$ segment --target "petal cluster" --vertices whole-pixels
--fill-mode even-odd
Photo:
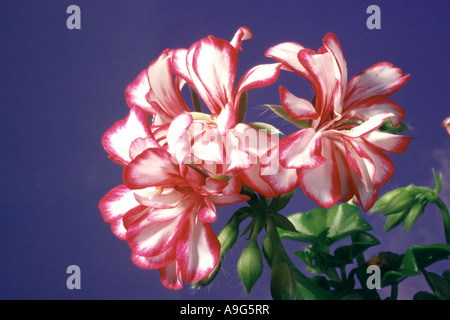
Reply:
[[[112,230],[117,237],[128,242],[132,251],[132,261],[141,268],[159,269],[162,283],[168,288],[180,289],[184,281],[190,283],[204,278],[217,266],[220,255],[220,244],[211,226],[217,218],[216,207],[249,200],[248,196],[241,194],[243,180],[248,180],[251,186],[259,177],[259,156],[273,145],[271,135],[263,134],[264,145],[253,145],[255,135],[260,135],[260,131],[241,122],[245,109],[241,100],[245,100],[247,90],[268,85],[275,82],[282,64],[276,63],[256,66],[246,72],[236,86],[237,57],[243,41],[252,38],[249,28],[241,27],[230,42],[210,36],[195,43],[188,49],[167,49],[143,71],[136,78],[125,90],[126,101],[130,109],[127,117],[113,125],[103,136],[102,143],[110,158],[124,167],[124,183],[110,190],[101,200],[99,206],[105,221],[111,224]],[[196,100],[192,111],[183,98],[182,89],[188,86]],[[274,194],[268,184],[262,180],[263,185],[255,185],[268,194]],[[207,108],[210,113],[200,113],[200,100]],[[250,144],[245,142],[249,135]]]
[[[394,174],[394,166],[384,152],[397,153],[404,152],[411,138],[384,132],[377,130],[388,118],[394,126],[400,125],[404,117],[404,111],[400,106],[388,97],[402,87],[410,77],[388,62],[379,63],[358,74],[348,81],[347,66],[339,42],[334,34],[328,33],[323,40],[323,46],[316,51],[304,47],[298,43],[288,42],[271,47],[265,54],[283,64],[283,70],[295,72],[308,80],[314,89],[315,96],[312,102],[296,96],[280,85],[280,97],[283,108],[293,120],[306,120],[307,126],[283,139],[280,143],[279,150],[280,163],[282,167],[297,170],[298,182],[308,196],[322,207],[330,207],[338,201],[348,201],[352,198],[366,210],[372,206],[378,195],[380,185],[384,185]]]

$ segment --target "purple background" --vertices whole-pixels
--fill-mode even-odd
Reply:
[[[181,291],[171,291],[160,285],[159,272],[139,269],[131,262],[128,244],[116,238],[100,215],[97,202],[110,189],[122,182],[122,168],[109,160],[100,143],[102,134],[115,122],[125,117],[128,111],[124,96],[125,87],[166,48],[184,48],[210,34],[229,41],[240,26],[247,26],[254,32],[254,39],[244,42],[239,58],[238,77],[255,64],[273,62],[264,56],[265,49],[280,42],[295,41],[314,49],[318,49],[326,32],[336,33],[342,46],[351,77],[378,62],[389,61],[412,75],[407,84],[392,97],[406,110],[406,122],[412,129],[407,133],[414,137],[407,152],[391,157],[396,167],[394,178],[381,189],[381,193],[412,183],[434,187],[432,168],[444,174],[443,198],[450,204],[450,138],[440,124],[450,113],[448,97],[450,83],[448,1],[305,1],[235,1],[153,1],[149,0],[117,1],[18,1],[4,1],[0,7],[0,30],[1,96],[0,139],[2,154],[0,160],[0,299],[270,299],[268,266],[250,296],[245,294],[236,271],[236,263],[245,241],[243,237],[227,256],[219,275],[211,286],[202,290],[191,290],[187,284]],[[364,215],[375,229],[374,233],[383,243],[366,253],[366,258],[381,251],[402,252],[412,244],[444,243],[440,213],[430,207],[409,233],[397,228],[383,235],[384,219],[378,214]],[[278,85],[282,84],[304,98],[312,98],[312,90],[308,83],[296,75],[283,73],[276,84],[266,89],[256,89],[249,93],[248,121],[256,120],[270,122],[286,132],[292,129],[289,124],[284,124],[261,107],[265,103],[279,104]],[[316,205],[299,190],[292,203],[284,210],[285,214],[310,210]],[[417,276],[401,284],[399,298],[408,299],[424,286],[424,282]],[[66,9],[71,3],[81,7],[81,30],[68,30]],[[368,30],[366,8],[377,3],[381,9],[381,30]],[[81,290],[68,290],[66,268],[73,264],[81,267]],[[235,208],[221,207],[219,220],[213,226],[218,233]],[[449,267],[448,260],[436,264],[437,272]]]

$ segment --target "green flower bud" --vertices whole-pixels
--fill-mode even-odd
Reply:
[[[270,238],[269,233],[266,233],[263,240],[262,246],[262,250],[265,258],[269,265],[269,267],[272,263],[273,255],[273,250],[272,243]]]
[[[383,210],[389,201],[390,201],[399,195],[403,192],[403,188],[401,189],[396,189],[392,191],[387,193],[378,199],[377,201],[371,209],[370,212],[372,212],[383,211]]]
[[[401,193],[389,200],[383,209],[383,215],[389,215],[403,211],[409,209],[413,203],[414,197],[411,193],[405,190],[404,189]]]
[[[261,252],[256,239],[249,241],[249,242],[243,251],[238,261],[237,266],[237,270],[243,284],[246,290],[247,294],[250,293],[252,288],[256,282],[262,274],[263,270],[263,265]]]
[[[283,260],[274,264],[271,268],[271,276],[270,285],[272,298],[275,300],[295,300],[297,296],[297,285],[292,271],[289,265]]]
[[[411,207],[403,222],[403,226],[405,230],[409,231],[413,225],[424,211],[425,207],[422,201],[416,201]]]
[[[398,225],[402,222],[405,216],[408,212],[409,211],[405,210],[403,211],[391,214],[387,217],[387,219],[385,223],[384,232],[388,232],[389,231]]]
[[[220,234],[219,233],[218,239],[221,245],[221,256],[223,256],[235,243],[236,242],[239,235],[239,221],[236,219],[231,219],[223,229]]]

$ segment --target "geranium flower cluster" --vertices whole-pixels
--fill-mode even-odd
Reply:
[[[322,47],[316,52],[293,42],[280,44],[268,49],[265,56],[275,59],[270,63],[258,65],[247,71],[240,80],[236,79],[238,57],[243,41],[253,38],[252,33],[247,27],[240,27],[230,42],[210,36],[200,40],[187,49],[166,49],[126,88],[126,100],[130,109],[127,117],[114,124],[103,136],[102,143],[110,158],[124,167],[124,182],[111,190],[101,199],[99,206],[104,219],[117,237],[128,242],[132,250],[132,260],[138,267],[160,270],[162,284],[169,288],[180,289],[184,282],[192,283],[206,277],[217,265],[220,258],[220,244],[211,226],[217,218],[216,207],[249,200],[248,196],[241,193],[243,185],[268,198],[288,193],[299,187],[321,207],[330,207],[338,202],[352,199],[368,211],[377,198],[379,187],[390,179],[394,171],[393,164],[384,152],[399,153],[406,149],[410,138],[376,130],[389,118],[394,127],[402,122],[404,115],[402,108],[388,97],[402,86],[408,79],[401,70],[388,63],[377,64],[347,81],[347,67],[337,38],[332,34],[326,34]],[[313,103],[295,96],[284,87],[280,87],[281,104],[289,119],[300,126],[298,131],[282,139],[278,138],[278,131],[270,125],[243,122],[247,104],[247,90],[273,85],[284,70],[294,72],[310,81],[316,94]],[[183,97],[182,89],[192,92],[192,109]],[[202,112],[201,105],[207,106],[208,112]]]

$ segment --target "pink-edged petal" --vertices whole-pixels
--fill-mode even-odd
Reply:
[[[252,165],[249,169],[243,170],[238,173],[240,178],[245,185],[249,187],[253,190],[262,195],[269,198],[277,197],[279,194],[273,190],[269,183],[262,179],[260,175],[260,164],[259,163]]]
[[[299,169],[299,178],[300,184],[306,195],[316,202],[320,206],[324,208],[328,208],[334,205],[341,198],[341,190],[339,173],[335,156],[332,144],[328,139],[323,139],[323,155],[326,160],[323,164],[315,168],[309,169],[307,168]]]
[[[403,108],[399,105],[390,99],[384,96],[374,96],[358,102],[354,104],[350,107],[346,109],[343,114],[343,120],[352,120],[356,119],[358,120],[365,121],[374,116],[381,113],[385,112],[389,112],[394,115],[389,119],[394,127],[399,125],[403,121],[405,114]]]
[[[384,62],[374,65],[352,78],[348,84],[345,99],[345,105],[349,106],[358,101],[360,101],[372,96],[379,95],[389,96],[393,94],[405,84],[409,77],[409,75],[404,76],[403,71],[390,63]]]
[[[374,147],[383,151],[393,153],[401,153],[405,151],[408,146],[410,141],[413,138],[406,136],[393,134],[376,130],[371,132],[367,134],[362,137],[365,141],[369,143]]]
[[[221,180],[208,177],[205,182],[205,183],[202,187],[203,190],[208,194],[215,194],[220,192],[228,185],[228,181]]]
[[[127,239],[130,246],[134,253],[144,256],[153,256],[158,255],[164,252],[180,238],[182,229],[183,215],[179,214],[175,219],[162,222],[154,222],[147,219],[142,219],[138,221],[129,228],[127,232]]]
[[[119,185],[112,189],[100,200],[99,205],[100,210],[102,215],[105,222],[111,222],[118,219],[122,218],[127,212],[138,207],[140,207],[140,203],[135,199],[134,191],[129,189],[124,185]]]
[[[153,137],[148,137],[144,138],[138,138],[132,142],[131,147],[130,145],[129,155],[130,159],[133,159],[143,152],[145,150],[151,148],[159,148],[160,146]]]
[[[150,89],[150,85],[149,83],[147,69],[142,71],[132,83],[128,85],[125,91],[126,101],[130,108],[134,107],[138,107],[143,109],[146,113],[153,114],[154,111],[150,103],[147,101],[146,96]]]
[[[248,149],[250,148],[246,142],[253,143],[257,141],[256,139],[245,139],[245,136],[240,135],[238,131],[234,130],[233,131],[229,131],[226,137],[226,162],[229,166],[226,173],[230,173],[249,168],[252,164],[256,163],[256,159],[249,154]]]
[[[133,253],[132,254],[131,258],[134,264],[141,268],[146,269],[157,269],[165,267],[174,261],[176,257],[176,253],[175,246],[172,246],[164,252],[159,255],[146,257]]]
[[[282,68],[286,70],[296,72],[310,80],[310,76],[304,67],[298,59],[298,53],[305,48],[301,45],[297,43],[291,42],[284,42],[286,43],[281,43],[270,48],[266,51],[265,55],[273,58],[278,62],[282,63],[283,67]]]
[[[278,147],[273,147],[266,153],[260,158],[261,167],[260,170],[260,176],[264,181],[268,183],[273,191],[278,194],[285,194],[291,192],[299,186],[298,182],[298,178],[297,169],[287,169],[281,166],[279,162],[279,152]]]
[[[356,192],[355,191],[355,196],[357,200],[355,203],[359,203],[365,211],[369,211],[369,210],[373,205],[377,199],[379,192],[379,186],[369,183],[364,183],[361,178],[351,171],[352,179],[353,179]]]
[[[322,155],[322,136],[321,132],[317,132],[311,128],[298,131],[281,140],[280,142],[279,153],[280,163],[283,167],[292,169],[305,168],[314,168],[319,166],[327,160]]]
[[[174,189],[167,192],[159,193],[152,195],[148,195],[150,196],[136,194],[135,197],[138,202],[142,205],[153,208],[158,208],[163,209],[172,208],[176,207],[184,196],[184,193]]]
[[[384,154],[381,151],[374,148],[367,144],[363,140],[354,141],[354,145],[357,144],[361,148],[362,148],[367,155],[374,167],[374,171],[369,173],[371,173],[371,179],[374,184],[380,184],[384,185],[394,174],[394,166],[391,160]]]
[[[320,53],[316,53],[312,50],[306,49],[299,52],[298,57],[299,60],[310,75],[311,79],[310,80],[316,94],[315,105],[316,111],[322,115],[327,115],[332,111],[336,87],[337,87],[337,83],[340,83],[340,75],[339,70],[336,69],[334,56],[330,52]]]
[[[107,152],[109,153],[112,160],[122,164],[127,164],[132,160],[130,157],[130,148],[133,142],[134,141],[139,138],[148,138],[153,140],[148,121],[144,112],[141,108],[133,107],[126,118],[117,122],[109,129],[105,133],[102,138],[102,144]]]
[[[208,275],[218,264],[220,256],[220,244],[210,224],[202,223],[198,221],[195,214],[191,214],[187,228],[183,231],[182,236],[177,243],[176,255],[182,277],[185,281],[190,283],[201,279]]]
[[[275,63],[271,64],[264,64],[258,65],[252,68],[244,74],[239,83],[237,87],[237,93],[235,101],[237,105],[239,102],[242,93],[248,90],[253,88],[262,87],[270,85],[275,82],[279,75],[279,72],[281,67],[281,63]]]
[[[167,139],[168,143],[169,151],[175,158],[178,164],[185,163],[192,163],[189,156],[191,152],[191,138],[188,130],[192,123],[193,119],[191,115],[187,113],[178,116],[174,119],[170,125],[168,132]]]
[[[291,118],[296,120],[317,119],[319,116],[314,107],[310,102],[304,99],[297,97],[291,93],[286,89],[280,85],[280,96],[281,102],[283,107]]]
[[[192,126],[193,132],[190,134],[193,138],[193,142],[191,148],[191,152],[195,159],[194,161],[197,165],[197,158],[200,165],[204,161],[208,163],[216,163],[223,164],[225,163],[224,144],[222,140],[222,136],[217,128],[210,128],[207,124],[203,125],[194,122],[194,125]]]
[[[350,138],[358,138],[371,132],[379,128],[383,123],[386,119],[396,116],[390,112],[382,112],[371,117],[366,121],[359,125],[349,130],[343,130],[339,131],[333,130],[328,130],[327,135],[333,135],[333,134],[346,136]]]
[[[327,33],[324,38],[323,43],[327,50],[333,54],[335,59],[336,65],[339,69],[340,74],[341,76],[340,81],[343,85],[344,89],[346,87],[347,83],[347,66],[341,47],[337,38],[334,34],[330,33]]]
[[[213,203],[206,197],[204,197],[201,201],[198,210],[198,221],[204,223],[211,223],[216,221],[217,219],[217,215],[215,207]]]
[[[207,104],[212,113],[220,114],[223,107],[233,98],[234,85],[237,63],[237,51],[229,42],[210,36],[199,41],[192,53],[188,52],[188,69],[189,67],[189,59],[191,58],[191,65],[192,69],[199,81],[201,85],[195,84],[199,94]],[[189,69],[191,77],[193,73]]]
[[[218,117],[217,118],[217,126],[220,133],[220,134],[225,135],[227,131],[235,126],[238,120],[238,110],[234,108],[234,107],[231,103],[227,103],[221,111]]]
[[[166,266],[159,269],[160,273],[161,282],[166,288],[174,290],[178,290],[182,289],[183,285],[180,272],[179,271],[178,263],[174,260],[173,262]]]
[[[173,162],[172,156],[165,149],[150,148],[143,152],[127,165],[124,169],[124,176],[125,184],[131,189],[139,189],[152,186],[173,186],[180,182],[181,178],[178,168]]]
[[[208,198],[215,206],[221,206],[228,205],[236,203],[244,202],[250,200],[248,196],[240,194],[219,194],[217,195],[209,195]]]
[[[172,55],[172,50],[166,50],[148,67],[148,77],[151,90],[154,95],[149,97],[152,98],[170,115],[174,117],[184,112],[188,112],[189,110],[184,101],[179,90],[174,81],[172,71],[172,63],[171,59]]]
[[[341,190],[341,196],[339,201],[346,202],[351,200],[355,193],[355,188],[349,166],[346,160],[345,155],[345,150],[341,144],[334,144],[334,151],[337,167],[339,174]]]
[[[251,30],[249,28],[245,27],[240,27],[235,34],[233,38],[230,42],[230,43],[236,50],[240,50],[241,49],[242,41],[248,40],[253,38],[253,34]]]

